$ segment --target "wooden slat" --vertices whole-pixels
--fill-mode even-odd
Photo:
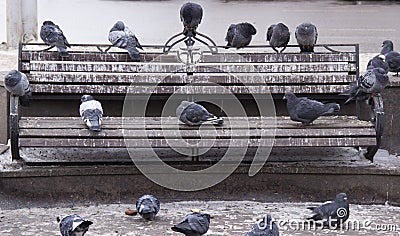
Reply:
[[[127,141],[128,148],[167,147],[171,144],[175,147],[238,147],[238,148],[247,146],[250,147],[270,147],[272,143],[276,147],[294,147],[298,146],[305,147],[319,147],[336,146],[340,147],[371,146],[376,145],[376,139],[373,137],[361,137],[353,138],[350,137],[346,138],[318,138],[314,139],[310,138],[299,138],[265,139],[223,139],[219,140],[209,139],[202,139],[201,141],[190,139],[168,139],[168,141],[164,139],[131,139]],[[125,143],[124,139],[44,139],[22,138],[20,140],[20,146],[27,147],[85,147],[89,148],[98,147],[106,147],[110,148],[125,147]]]
[[[329,85],[324,84],[320,85],[309,85],[305,86],[299,85],[292,85],[282,86],[274,85],[268,86],[264,85],[246,86],[240,86],[236,85],[228,86],[213,86],[203,85],[177,86],[159,85],[161,86],[147,85],[68,85],[46,84],[31,84],[31,91],[34,93],[60,93],[64,94],[73,93],[81,94],[85,93],[96,94],[123,94],[128,93],[132,95],[166,94],[210,94],[269,94],[267,93],[276,94],[282,94],[287,91],[291,91],[294,93],[312,93],[310,94],[320,93],[324,94],[329,93],[340,93],[350,88],[348,85]]]
[[[165,84],[170,83],[176,84],[199,83],[204,83],[233,84],[237,83],[252,84],[310,84],[348,84],[356,79],[356,75],[338,74],[310,74],[306,75],[302,74],[265,74],[251,73],[235,75],[227,75],[218,73],[214,73],[187,75],[186,73],[170,74],[161,73],[153,74],[140,73],[136,74],[130,73],[88,73],[84,72],[72,73],[59,73],[55,72],[45,73],[40,73],[34,72],[27,75],[30,83],[52,83],[97,84],[103,84],[108,83],[117,84],[157,84],[161,83]]]
[[[279,54],[273,53],[250,53],[252,52],[244,53],[237,53],[221,52],[216,55],[204,54],[201,61],[204,62],[256,62],[254,63],[263,62],[277,63],[286,62],[356,62],[356,52],[329,53],[300,54],[298,53],[283,53]],[[70,52],[68,58],[60,58],[57,52],[47,52],[27,51],[23,51],[21,57],[23,61],[90,61],[97,62],[95,61],[106,62],[130,62],[131,60],[126,53],[118,53],[114,52],[110,53],[92,52]],[[168,55],[164,55],[160,53],[149,53],[140,51],[140,55],[141,61],[150,61],[154,60],[166,62],[178,62],[178,58],[176,53],[172,53]]]
[[[124,63],[112,63],[108,62],[88,63],[82,63],[78,62],[72,63],[68,63],[44,61],[28,63],[22,62],[22,71],[36,71],[59,72],[103,72],[136,73],[140,72],[153,73],[157,73],[161,72],[168,73],[184,72],[188,71],[193,72],[207,72],[240,73],[258,72],[261,73],[293,73],[342,72],[355,72],[357,68],[355,64],[327,64],[323,63],[307,64],[303,63],[287,64],[248,63],[203,63],[193,66],[188,67],[180,63],[144,63],[140,62]]]
[[[77,137],[100,138],[134,138],[138,139],[147,138],[174,138],[178,137],[199,139],[204,138],[220,138],[272,137],[346,137],[375,136],[375,130],[372,128],[367,129],[363,128],[348,128],[326,129],[309,129],[305,128],[293,129],[278,128],[275,133],[273,128],[257,129],[206,129],[198,130],[194,129],[188,130],[180,130],[174,129],[162,130],[156,129],[150,130],[132,129],[104,129],[100,132],[96,133],[91,132],[87,128],[83,127],[79,129],[20,129],[19,133],[21,137],[37,137],[48,138],[59,137],[66,138]]]

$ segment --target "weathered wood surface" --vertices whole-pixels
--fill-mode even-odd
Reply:
[[[265,94],[282,94],[287,91],[291,91],[294,93],[312,93],[310,94],[321,93],[325,94],[328,93],[334,94],[342,92],[348,89],[348,85],[308,85],[304,86],[300,85],[294,85],[280,86],[276,85],[268,86],[264,85],[248,86],[237,86],[239,85],[225,86],[193,85],[187,86],[145,85],[66,85],[43,84],[31,84],[31,91],[35,93],[60,93],[64,94],[69,93],[85,94],[89,93],[94,94],[123,94],[127,93],[133,95],[165,94],[179,94],[188,95],[193,94],[197,95],[216,94]]]
[[[69,63],[41,61],[35,61],[30,63],[26,62],[22,62],[22,71],[34,71],[57,72],[102,72],[125,73],[138,73],[142,72],[149,73],[157,73],[161,72],[166,73],[189,72],[205,73],[209,72],[232,73],[249,73],[253,72],[264,73],[321,73],[356,72],[357,69],[355,64],[349,64],[345,63],[341,64],[335,63],[330,64],[322,63],[303,63],[287,64],[281,63],[277,64],[259,63],[234,63],[230,62],[224,63],[202,63],[191,66],[187,66],[181,63],[157,63],[135,62],[128,63],[122,62],[92,62],[88,63],[74,62]]]
[[[318,53],[310,54],[288,53],[283,53],[279,54],[273,53],[233,53],[221,52],[216,55],[204,54],[200,62],[250,62],[257,63],[262,62],[277,63],[288,62],[290,63],[303,62],[356,62],[357,55],[353,52],[331,53]],[[49,52],[23,51],[21,57],[23,61],[71,61],[116,62],[127,62],[132,61],[126,53],[114,52],[110,53],[94,52],[69,52],[70,57],[60,58],[57,52]],[[153,61],[174,62],[178,62],[178,58],[177,53],[172,52],[168,56],[161,53],[141,52],[140,55],[141,61],[148,62]]]
[[[93,73],[79,72],[75,73],[45,72],[33,72],[27,75],[30,83],[54,83],[83,84],[164,84],[177,84],[200,83],[236,84],[322,84],[347,84],[356,80],[356,75],[338,74],[268,74],[250,73],[234,75],[214,73],[187,75],[187,73],[178,73],[174,74],[156,73],[149,74],[145,73]]]

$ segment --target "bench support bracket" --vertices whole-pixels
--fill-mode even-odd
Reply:
[[[19,102],[19,98],[20,97],[11,95],[10,98],[10,116],[9,120],[10,124],[10,131],[11,147],[11,151],[12,159],[15,160],[21,159],[19,153],[19,117],[18,112]]]
[[[371,109],[371,120],[374,124],[375,125],[376,137],[376,146],[368,147],[365,156],[368,160],[373,161],[374,156],[378,150],[380,145],[384,129],[384,113],[383,102],[382,98],[380,94],[378,94],[371,97],[369,103],[370,101]]]

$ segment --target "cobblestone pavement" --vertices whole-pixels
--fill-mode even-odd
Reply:
[[[10,210],[0,210],[0,235],[60,235],[56,220],[57,216],[63,217],[69,214],[77,214],[94,222],[86,236],[101,235],[135,235],[139,236],[154,235],[181,235],[169,229],[173,224],[178,222],[193,208],[198,208],[212,215],[210,229],[206,235],[244,235],[252,225],[266,213],[270,213],[280,225],[280,235],[400,235],[400,207],[377,205],[351,205],[348,230],[337,230],[321,229],[303,230],[304,221],[309,212],[305,207],[316,203],[265,203],[245,201],[236,201],[224,202],[220,201],[206,202],[182,202],[162,203],[161,209],[155,221],[147,223],[138,216],[129,216],[124,214],[124,210],[135,206],[126,204],[118,204],[64,208],[38,208]],[[359,229],[354,224],[359,223]]]

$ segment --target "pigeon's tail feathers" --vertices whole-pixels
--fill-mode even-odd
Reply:
[[[56,220],[58,224],[61,220],[59,216],[57,216],[56,219]]]
[[[69,57],[69,53],[66,51],[62,52],[60,52],[58,53],[60,57]]]
[[[315,214],[311,216],[306,218],[308,220],[316,220],[314,221],[322,220],[322,218],[319,214]]]
[[[149,221],[153,221],[155,219],[156,215],[154,211],[152,211],[150,212],[141,214],[141,215],[145,220]]]
[[[172,230],[176,232],[183,233],[185,234],[186,232],[187,234],[186,230],[183,229],[175,225],[176,226],[172,226],[171,229]]]
[[[222,125],[224,122],[224,120],[220,117],[213,116],[213,117],[208,118],[206,122],[209,122],[216,125]]]
[[[325,104],[325,108],[323,113],[321,114],[324,115],[331,115],[339,112],[340,108],[340,105],[336,103],[327,103],[329,104]]]
[[[133,61],[140,61],[140,55],[138,50],[134,47],[130,48],[127,48],[129,56]]]
[[[315,206],[311,206],[309,207],[306,208],[312,211],[316,208],[318,207]]]
[[[28,94],[26,94],[20,97],[19,98],[19,99],[21,106],[28,107],[30,106],[29,98]]]
[[[91,224],[92,226],[93,222],[88,220],[83,221],[80,225],[81,227],[82,228],[88,228]]]
[[[344,96],[348,96],[348,98],[345,102],[344,104],[347,104],[353,100],[355,100],[359,93],[359,91],[360,87],[358,86],[356,82],[354,82],[350,84],[350,89],[343,92],[338,95]]]
[[[300,52],[303,53],[313,53],[314,51],[314,46],[308,45],[300,45]]]
[[[97,132],[100,132],[101,131],[99,119],[91,119],[87,121],[87,122],[89,129],[89,130]]]

